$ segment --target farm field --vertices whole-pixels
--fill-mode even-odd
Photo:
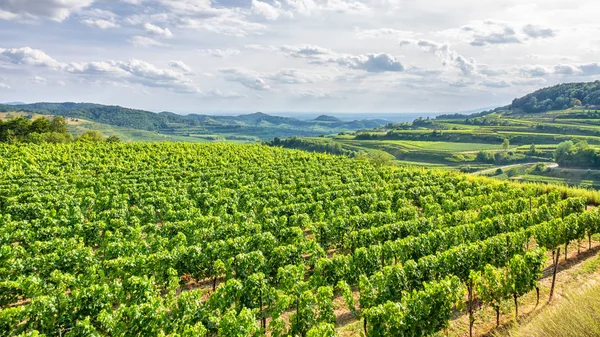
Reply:
[[[541,285],[545,297],[548,276],[563,285],[562,275],[546,271],[560,261],[547,261],[553,250],[559,253],[582,241],[596,247],[594,236],[600,232],[600,214],[592,205],[600,204],[600,194],[593,191],[539,184],[520,184],[451,172],[372,164],[368,161],[257,145],[160,143],[75,143],[36,145],[0,145],[0,335],[92,336],[259,336],[334,336],[339,335],[396,336],[431,335],[451,329],[454,335],[467,334],[469,328],[454,318],[473,313],[475,334],[487,334],[494,324],[474,311],[474,297],[481,303],[478,310],[515,310],[512,300],[526,304]]]

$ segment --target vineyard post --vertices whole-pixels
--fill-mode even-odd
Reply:
[[[518,318],[518,298],[517,293],[513,293],[513,297],[515,306],[515,320],[519,319]]]
[[[553,272],[553,276],[552,281],[549,298],[548,302],[552,301],[555,284],[556,275],[558,262],[560,255],[560,247],[558,247],[557,250],[556,258],[555,259],[553,258],[554,265]]]
[[[468,293],[469,309],[468,307],[469,313],[469,336],[472,337],[473,335],[474,316],[473,315],[473,300],[474,302],[473,295],[473,283],[472,279],[470,279],[467,288],[468,289]]]
[[[500,306],[496,305],[494,308],[496,313],[496,327],[499,327],[500,323]]]

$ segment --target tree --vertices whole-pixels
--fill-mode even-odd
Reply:
[[[119,137],[114,135],[111,136],[106,139],[106,142],[113,143],[117,143],[121,141]]]
[[[77,136],[77,141],[88,142],[101,142],[105,140],[104,134],[103,136],[99,131],[93,130],[89,131],[87,131],[83,134],[78,137]]]
[[[508,150],[510,147],[510,143],[508,138],[504,138],[503,143],[502,141],[502,146],[504,150],[504,151],[508,151]]]
[[[39,133],[39,134],[49,132],[51,131],[51,123],[47,118],[43,117],[42,117],[35,120],[31,123],[30,132]]]
[[[54,117],[50,123],[50,131],[60,133],[67,133],[66,121],[63,117],[57,116],[59,117]]]
[[[535,155],[537,152],[537,150],[535,144],[532,143],[530,147],[529,152],[531,155]]]

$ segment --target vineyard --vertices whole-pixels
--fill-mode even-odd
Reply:
[[[0,145],[0,336],[300,336],[305,337],[336,336],[338,327],[333,300],[343,298],[345,310],[360,322],[365,336],[428,336],[446,329],[453,314],[460,312],[469,315],[471,328],[476,323],[474,311],[483,304],[499,313],[500,302],[511,300],[518,315],[520,297],[537,289],[548,251],[554,252],[553,266],[571,242],[591,242],[591,237],[600,232],[600,215],[597,210],[586,211],[587,198],[536,186],[478,179],[457,173],[397,167],[377,167],[365,161],[257,145],[197,144],[98,144]]]

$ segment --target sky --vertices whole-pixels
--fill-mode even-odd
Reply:
[[[594,81],[600,77],[600,1],[518,0],[230,0],[0,0],[0,102],[72,101],[111,104],[156,111],[166,110],[180,113],[201,112],[442,112],[465,111],[508,104],[512,100],[539,88],[565,82]]]

